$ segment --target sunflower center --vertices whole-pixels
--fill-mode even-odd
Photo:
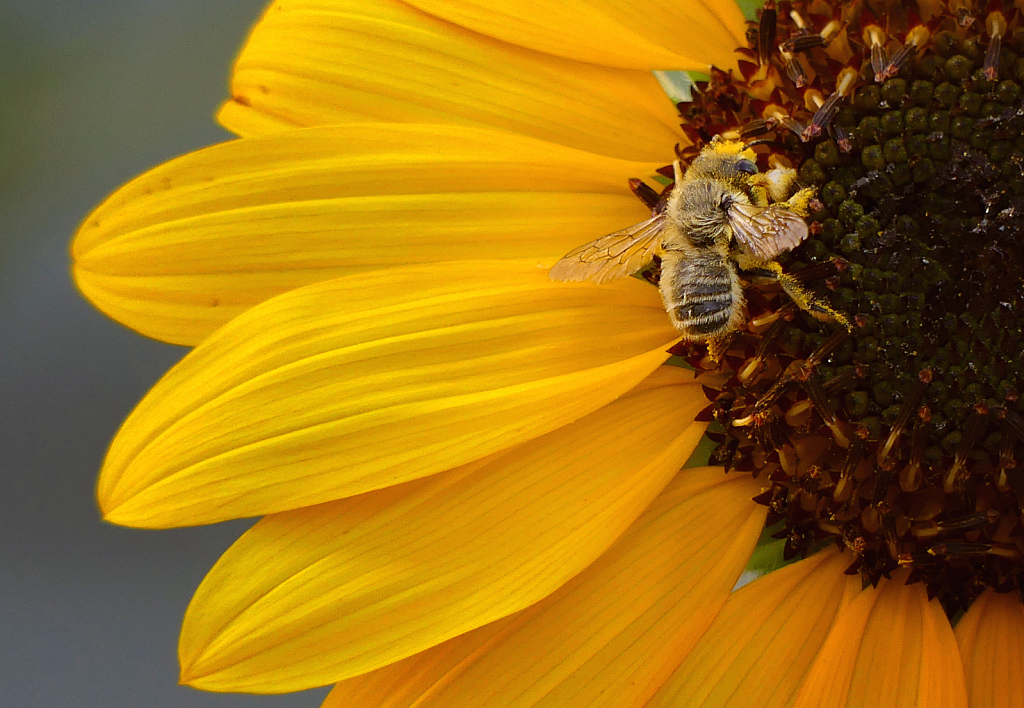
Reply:
[[[748,321],[715,362],[703,346],[683,345],[677,351],[698,369],[711,403],[707,413],[716,447],[711,460],[772,482],[761,498],[790,558],[832,541],[851,549],[857,558],[849,570],[874,583],[901,565],[912,568],[911,580],[924,582],[952,617],[987,587],[1019,591],[1024,581],[1024,464],[1024,356],[1024,106],[1020,82],[1024,79],[1024,19],[1012,4],[976,16],[968,3],[860,3],[824,3],[767,4],[741,62],[741,77],[715,71],[691,104],[680,105],[694,152],[718,133],[768,141],[773,160],[787,161],[819,192],[808,241],[780,260],[786,270],[855,323],[852,332],[811,319],[778,290],[747,288]]]

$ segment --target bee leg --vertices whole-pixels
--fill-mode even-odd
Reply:
[[[736,260],[741,270],[757,279],[777,282],[791,299],[802,309],[820,321],[833,321],[851,331],[852,326],[845,316],[814,295],[808,290],[794,277],[785,273],[777,262],[771,261],[757,261],[745,257],[741,257]]]
[[[707,341],[707,347],[708,355],[712,362],[717,364],[722,361],[732,342],[735,337],[735,331],[721,336],[709,338]]]
[[[811,210],[810,203],[816,196],[817,190],[813,187],[808,187],[799,190],[794,194],[785,202],[789,208],[802,216],[807,217]]]

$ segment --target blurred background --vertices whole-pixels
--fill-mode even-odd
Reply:
[[[7,708],[251,707],[318,706],[327,689],[283,696],[210,695],[177,685],[176,649],[179,624],[191,594],[213,562],[249,524],[245,522],[173,531],[132,531],[101,522],[93,498],[94,481],[108,442],[136,401],[186,350],[150,341],[106,319],[77,295],[68,277],[67,243],[79,222],[92,207],[123,182],[166,159],[231,137],[214,123],[212,113],[224,97],[232,58],[263,7],[264,0],[0,0],[0,706]]]

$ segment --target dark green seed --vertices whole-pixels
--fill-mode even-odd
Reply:
[[[852,228],[855,223],[864,215],[864,208],[858,203],[852,200],[846,200],[840,204],[837,213],[839,219],[846,228]]]
[[[875,145],[871,145],[863,149],[861,156],[861,160],[863,165],[868,168],[878,170],[884,169],[886,163],[881,146]]]
[[[853,100],[853,105],[857,108],[865,112],[877,109],[881,100],[881,90],[875,85],[867,85],[858,89]]]
[[[949,111],[941,110],[937,111],[933,111],[929,114],[928,118],[929,132],[944,132],[949,129],[950,117]]]
[[[970,75],[973,69],[973,62],[968,57],[961,55],[955,55],[947,59],[945,66],[945,72],[948,78],[955,83],[960,84]]]
[[[968,91],[961,94],[957,101],[958,107],[972,115],[977,115],[981,110],[983,99],[982,94]]]
[[[919,60],[917,68],[917,75],[927,82],[940,81],[944,76],[944,59],[934,54],[927,54]],[[914,94],[914,89],[912,84],[911,91],[911,97],[917,102],[924,104],[930,102],[931,98],[930,92],[926,98],[917,98]]]
[[[894,78],[884,82],[881,89],[881,98],[892,106],[900,105],[907,91],[907,82],[901,78]]]
[[[970,138],[974,131],[974,120],[966,116],[958,116],[953,119],[950,130],[951,134],[956,138],[962,140],[966,140]]]
[[[943,82],[936,87],[935,94],[935,100],[940,104],[947,107],[955,106],[962,89],[948,82]]]
[[[840,252],[847,256],[853,255],[861,250],[861,241],[858,235],[854,233],[848,233],[841,238],[838,248]]]
[[[864,118],[857,127],[856,134],[858,141],[863,145],[867,145],[873,143],[878,142],[883,134],[881,119],[877,116],[871,115]]]
[[[902,138],[893,138],[886,141],[882,149],[883,157],[886,163],[902,163],[908,161],[908,156],[906,146]]]
[[[871,216],[864,216],[858,220],[855,226],[855,230],[858,237],[863,241],[874,241],[881,228],[878,220]]]
[[[805,182],[811,184],[818,184],[822,183],[827,179],[827,175],[821,166],[813,159],[808,159],[803,162],[798,171],[799,177]]]
[[[918,133],[909,135],[905,141],[907,153],[911,156],[918,157],[924,156],[928,154],[928,140],[926,135]]]
[[[929,157],[938,161],[944,161],[948,160],[950,153],[950,144],[948,136],[944,136],[940,134],[937,138],[929,142]]]
[[[922,133],[928,131],[928,114],[926,109],[921,107],[912,107],[905,112],[905,126],[908,131],[918,133]]]
[[[1013,105],[1019,102],[1021,95],[1021,87],[1015,82],[1010,80],[1006,80],[999,83],[995,91],[995,97],[998,102],[1004,105]]]
[[[835,167],[839,165],[841,161],[841,157],[838,149],[835,143],[830,140],[818,143],[815,147],[815,160],[822,165],[829,167]]]
[[[935,34],[932,40],[932,43],[936,50],[944,57],[950,56],[957,48],[958,42],[956,36],[948,31],[942,31]]]
[[[925,106],[931,103],[934,85],[931,81],[925,80],[916,80],[910,85],[909,94],[910,100],[918,106]]]
[[[847,195],[846,191],[838,182],[832,181],[827,183],[820,189],[819,198],[829,207],[835,207],[845,199]]]
[[[901,110],[895,110],[884,113],[880,120],[880,126],[882,131],[890,135],[900,134],[904,132],[905,127],[904,122],[904,112]]]

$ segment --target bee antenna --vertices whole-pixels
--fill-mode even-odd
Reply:
[[[776,144],[777,141],[773,138],[761,138],[752,141],[744,145],[744,149],[749,149],[759,145],[767,144],[770,145]]]

